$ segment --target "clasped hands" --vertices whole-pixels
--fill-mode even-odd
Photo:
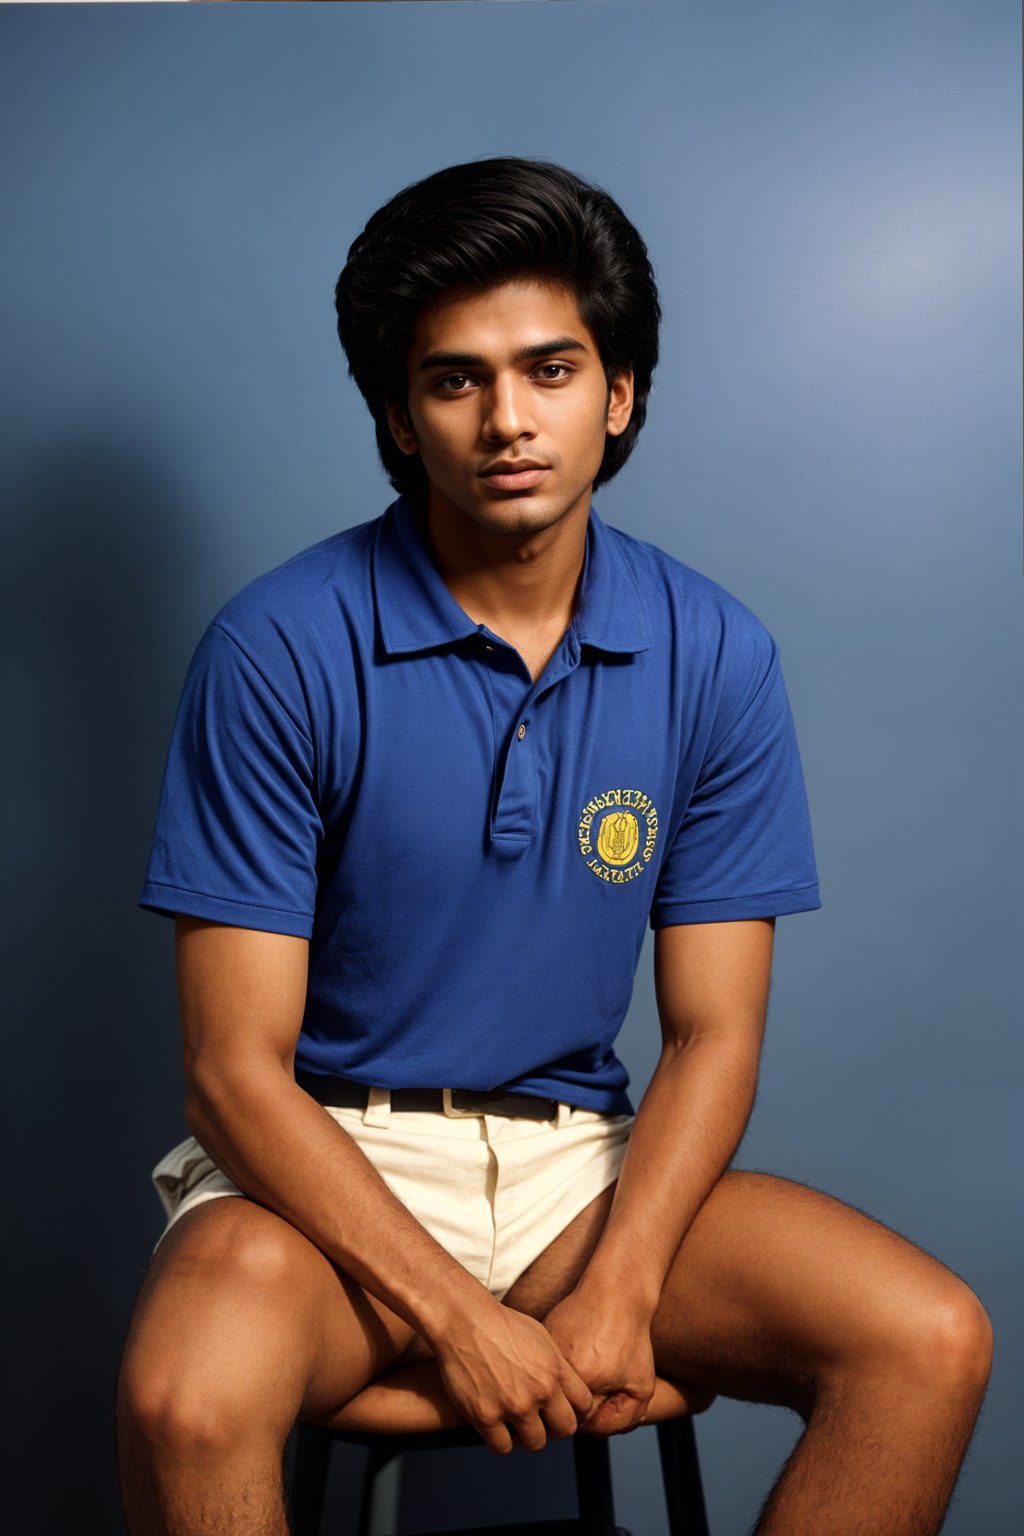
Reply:
[[[492,1450],[504,1454],[517,1442],[529,1450],[541,1450],[549,1435],[565,1439],[580,1430],[601,1435],[625,1432],[643,1421],[656,1384],[649,1320],[619,1308],[587,1305],[575,1291],[559,1303],[540,1321],[503,1306],[462,1331],[457,1342],[436,1351],[444,1386],[455,1407],[472,1423]]]

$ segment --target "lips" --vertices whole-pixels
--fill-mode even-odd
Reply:
[[[502,490],[520,490],[529,489],[538,484],[549,471],[549,466],[539,464],[534,461],[520,460],[499,461],[481,473],[481,477],[492,487]]]

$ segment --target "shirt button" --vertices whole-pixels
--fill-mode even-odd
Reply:
[[[484,648],[487,652],[493,652],[494,648],[493,644],[485,641]]]
[[[527,728],[526,723],[521,723],[518,728],[517,733],[517,740],[522,741],[525,737]]]

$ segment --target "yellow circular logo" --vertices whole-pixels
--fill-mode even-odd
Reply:
[[[610,865],[619,866],[627,864],[633,859],[639,844],[639,826],[636,818],[629,810],[607,815],[602,821],[598,836],[597,849],[601,858]]]
[[[658,815],[654,803],[643,791],[632,788],[614,788],[591,798],[581,810],[578,826],[578,841],[580,852],[591,872],[598,878],[613,884],[628,883],[643,873],[654,854],[658,832]]]

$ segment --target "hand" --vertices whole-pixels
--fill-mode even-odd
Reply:
[[[467,1320],[461,1318],[457,1336],[436,1341],[434,1346],[444,1386],[452,1402],[495,1452],[505,1455],[517,1441],[530,1451],[543,1449],[548,1434],[561,1438],[572,1436],[594,1406],[591,1391],[567,1361],[544,1324],[495,1302]]]
[[[576,1290],[553,1308],[544,1319],[545,1327],[594,1395],[594,1409],[580,1427],[591,1433],[607,1435],[625,1432],[643,1421],[655,1387],[655,1371],[648,1319],[611,1307],[599,1307],[586,1303]]]

